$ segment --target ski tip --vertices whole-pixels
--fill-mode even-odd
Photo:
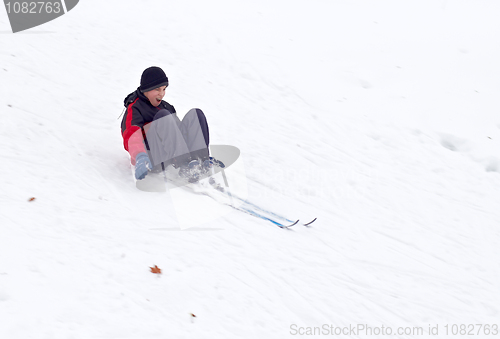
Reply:
[[[285,225],[279,226],[282,228],[289,228],[295,225],[300,221],[298,220],[295,221],[295,222],[290,225]]]
[[[318,218],[314,218],[313,220],[309,222],[304,224],[304,226],[308,226],[315,222],[317,219]]]

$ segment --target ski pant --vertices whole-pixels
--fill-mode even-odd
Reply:
[[[162,164],[165,167],[171,164],[177,167],[194,159],[207,159],[209,155],[208,147],[209,143],[209,131],[207,121],[203,112],[199,109],[191,109],[184,117],[182,121],[174,114],[162,108],[155,116],[146,134],[146,145],[150,154],[150,158],[155,169],[159,169]]]

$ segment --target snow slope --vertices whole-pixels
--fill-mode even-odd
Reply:
[[[500,3],[496,1],[295,1],[132,1],[81,1],[68,15],[23,33],[11,34],[6,14],[0,9],[0,155],[0,223],[0,338],[293,338],[313,327],[365,325],[394,328],[394,337],[417,337],[395,334],[397,327],[422,327],[426,338],[429,326],[439,325],[440,335],[448,324],[499,324],[500,157],[499,64]],[[235,145],[242,151],[250,200],[293,218],[319,218],[312,228],[296,227],[290,232],[236,211],[197,228],[180,231],[168,194],[141,192],[135,188],[119,129],[123,97],[137,87],[142,70],[151,65],[161,66],[171,79],[166,98],[181,113],[200,106],[209,118],[212,143]],[[159,277],[148,270],[155,264],[163,270]],[[367,337],[366,332],[350,333],[342,337]],[[477,337],[491,338],[482,331]]]

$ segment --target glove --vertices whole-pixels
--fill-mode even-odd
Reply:
[[[135,177],[137,180],[141,180],[145,178],[148,172],[148,170],[152,170],[152,165],[150,160],[147,154],[143,152],[141,152],[136,156],[135,173]]]

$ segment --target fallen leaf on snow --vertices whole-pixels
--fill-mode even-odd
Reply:
[[[153,266],[155,267],[150,267],[152,273],[159,274],[161,274],[161,269],[156,266],[158,265]]]

